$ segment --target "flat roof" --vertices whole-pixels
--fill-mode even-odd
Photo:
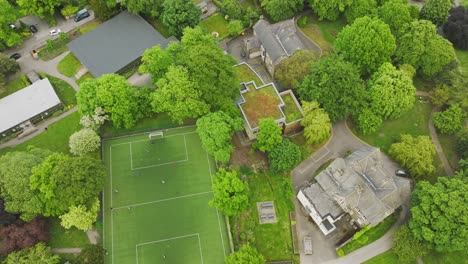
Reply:
[[[1,99],[0,100],[0,133],[26,121],[35,116],[61,103],[52,86],[47,78],[35,82],[29,86]]]
[[[165,38],[140,16],[131,14],[126,10],[116,16],[100,25],[91,31],[70,42],[68,46],[71,51],[92,74],[95,77],[99,77],[104,74],[117,72],[121,69],[141,56],[144,52],[147,49],[160,44],[163,49],[167,46],[169,40]]]

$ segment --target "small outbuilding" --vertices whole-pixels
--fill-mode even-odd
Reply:
[[[35,82],[29,86],[10,95],[1,99],[0,100],[0,138],[3,138],[9,135],[23,130],[24,127],[41,121],[50,116],[56,111],[64,107],[48,79],[46,78]]]

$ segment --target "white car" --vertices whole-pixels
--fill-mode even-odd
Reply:
[[[54,36],[58,35],[61,31],[61,29],[54,29],[50,31],[50,35],[53,36]]]

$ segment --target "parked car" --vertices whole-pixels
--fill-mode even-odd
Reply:
[[[11,59],[18,60],[20,57],[21,59],[21,54],[17,53],[12,54],[9,58]]]
[[[78,22],[83,19],[89,17],[90,15],[87,9],[83,9],[79,11],[75,14],[74,22]]]
[[[30,25],[29,28],[30,32],[33,33],[37,33],[38,31],[37,27],[34,25]]]
[[[405,177],[409,177],[409,175],[405,170],[401,169],[397,169],[395,172],[396,176]]]
[[[58,35],[61,31],[61,29],[54,29],[50,31],[50,35],[53,36],[54,36]]]

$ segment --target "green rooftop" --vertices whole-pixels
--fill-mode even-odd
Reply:
[[[240,64],[236,66],[235,66],[238,70],[238,77],[241,83],[243,82],[247,82],[254,81],[258,88],[259,87],[263,85],[263,83],[254,71],[252,71],[250,67],[245,64]]]
[[[281,96],[285,104],[283,111],[286,117],[286,123],[289,123],[297,120],[303,118],[303,114],[302,113],[291,94],[292,93],[282,93]]]

